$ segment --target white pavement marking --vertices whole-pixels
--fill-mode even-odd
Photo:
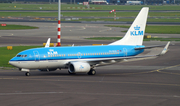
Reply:
[[[81,29],[75,29],[69,31],[81,30],[87,29],[83,26],[79,27]]]
[[[112,28],[109,28],[101,30],[99,32],[109,31],[113,29]]]
[[[20,92],[22,91],[15,93],[0,93],[1,97],[3,95],[12,95],[10,96],[15,95],[37,95],[52,94],[73,94],[78,95],[76,94],[81,95],[97,95],[112,96],[126,96],[141,97],[157,97],[172,98],[180,98],[180,96],[178,95],[149,95],[135,94],[120,94],[106,93],[94,93],[80,92]]]

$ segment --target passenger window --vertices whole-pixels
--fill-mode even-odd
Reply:
[[[18,55],[15,57],[27,57],[27,55]]]

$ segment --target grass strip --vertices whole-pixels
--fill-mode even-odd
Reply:
[[[179,31],[180,27],[180,26],[146,26],[146,28],[145,33],[149,33],[164,34],[180,34],[180,29]],[[129,28],[130,26],[116,25],[106,25],[104,26],[111,27],[116,27],[125,28]],[[126,32],[128,31],[124,31],[122,32]]]
[[[58,12],[53,12],[49,11],[51,12],[0,12],[0,16],[3,17],[9,17],[7,16],[16,17],[23,17],[32,16],[47,17],[57,17]],[[60,13],[64,16],[83,17],[114,17],[114,15],[112,12],[111,14],[108,12],[77,12],[73,11],[75,12],[62,12]],[[161,18],[170,17],[180,17],[180,12],[167,12],[169,13],[165,12],[149,12],[149,17],[163,17]],[[136,17],[139,12],[116,12],[116,16],[119,17]]]
[[[27,29],[38,29],[38,27],[29,26],[21,25],[11,25],[7,24],[6,26],[0,26],[0,30],[14,30]]]
[[[143,6],[144,8],[144,5],[96,5],[90,4],[90,9],[85,8],[86,6],[74,4],[62,4],[61,7],[62,10],[110,10],[114,9],[119,10],[140,10]],[[58,10],[58,4],[26,4],[10,3],[0,3],[0,10]],[[149,7],[151,11],[152,10],[180,10],[179,5],[159,5],[161,6],[155,5],[146,5],[146,7]]]
[[[0,67],[14,67],[9,64],[8,63],[10,59],[17,55],[17,53],[18,53],[24,50],[32,48],[43,47],[41,46],[14,46],[12,50],[7,50],[7,47],[0,47]]]
[[[143,42],[144,41],[180,41],[180,38],[144,38]],[[95,40],[119,40],[123,38],[121,37],[93,37],[91,38],[86,38],[84,39]]]
[[[123,22],[133,22],[134,20],[134,18],[122,18],[116,19],[116,21],[113,20],[115,19],[111,18],[107,19],[101,18],[79,18],[79,20],[67,20],[70,21],[103,21],[101,22],[106,21]],[[165,19],[157,19],[153,18],[155,19],[148,19],[147,22],[175,22],[173,23],[178,22],[180,22],[180,18],[175,18],[167,19],[169,18]],[[63,21],[65,21],[65,19],[60,19]]]

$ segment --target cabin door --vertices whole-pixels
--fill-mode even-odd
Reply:
[[[40,57],[38,51],[34,51],[33,50],[34,54],[35,61],[39,61],[40,59]]]
[[[124,57],[127,57],[127,49],[125,48],[123,48]]]

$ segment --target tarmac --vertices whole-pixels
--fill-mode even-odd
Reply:
[[[123,63],[119,63],[115,64],[96,68],[96,75],[90,76],[85,73],[73,75],[69,75],[66,69],[50,72],[40,72],[36,70],[31,70],[31,76],[25,76],[23,72],[18,71],[18,69],[3,69],[5,68],[0,69],[0,104],[3,106],[12,106],[37,105],[54,106],[58,105],[65,106],[85,106],[83,105],[92,106],[136,106],[176,106],[180,105],[180,81],[179,83],[180,77],[180,54],[180,42],[172,42],[173,45],[170,46],[168,52],[163,56],[157,58],[151,59],[143,59],[136,61],[128,61]],[[114,41],[97,41],[85,40],[84,38],[88,37],[105,36],[124,36],[123,30],[128,30],[123,28],[117,28],[105,27],[104,24],[65,23],[62,26],[62,45],[69,45],[73,44],[78,45],[90,45],[94,43],[102,44],[107,44]],[[0,45],[3,46],[14,45],[41,45],[46,42],[47,38],[50,37],[52,38],[52,42],[56,42],[57,32],[56,28],[57,24],[55,23],[45,23],[15,22],[11,24],[18,24],[34,26],[38,26],[40,29],[26,30],[17,30],[1,31],[0,36]],[[148,42],[144,42],[144,45],[160,45],[165,44],[168,42],[153,41]],[[177,34],[170,35],[166,34],[162,35],[156,34],[152,34],[152,36],[172,36],[179,37],[179,35]],[[158,49],[153,49],[153,52],[150,49],[143,54],[154,53],[161,48],[156,48]]]

